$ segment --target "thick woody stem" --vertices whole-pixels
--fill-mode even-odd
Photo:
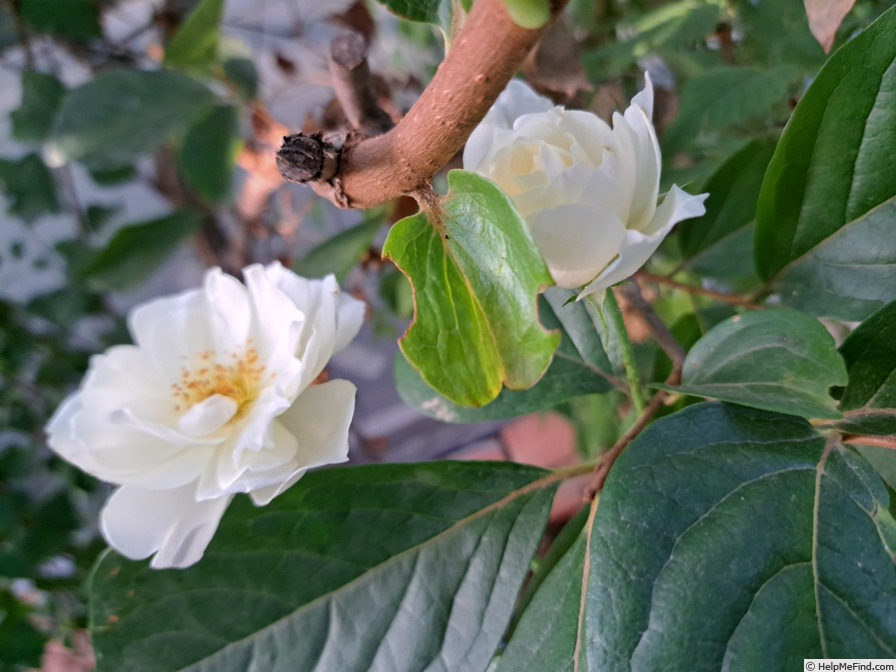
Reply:
[[[449,52],[432,81],[409,112],[396,127],[384,135],[348,144],[343,148],[336,174],[326,181],[319,179],[309,182],[318,194],[343,207],[368,208],[385,203],[402,195],[413,194],[429,183],[433,176],[455,156],[537,41],[544,29],[528,30],[517,26],[508,15],[503,0],[477,0]],[[564,6],[567,0],[552,0],[554,15]]]

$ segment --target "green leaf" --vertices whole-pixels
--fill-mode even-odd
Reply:
[[[0,184],[10,202],[8,210],[10,215],[21,218],[27,222],[31,222],[43,215],[58,212],[59,208],[53,176],[38,154],[28,154],[18,160],[10,160],[0,159]]]
[[[551,12],[548,0],[505,0],[507,11],[514,23],[523,28],[528,29],[538,29],[545,25],[551,18]]]
[[[562,290],[551,289],[540,300],[540,319],[545,328],[559,331],[563,337],[546,374],[532,387],[523,391],[502,390],[496,399],[482,408],[467,408],[453,403],[430,388],[411,365],[399,354],[395,361],[395,380],[399,395],[406,404],[425,414],[445,422],[473,423],[515,417],[531,412],[550,408],[569,398],[585,394],[606,392],[612,389],[610,363],[595,329],[595,317],[584,302],[565,303],[575,293]]]
[[[853,447],[873,466],[882,480],[892,489],[896,492],[896,451],[889,448],[885,448],[861,445],[854,445]]]
[[[258,96],[259,82],[259,78],[257,70],[253,61],[249,58],[233,57],[224,61],[223,66],[223,72],[228,81],[234,85],[242,98],[249,101],[253,100]]]
[[[48,33],[77,42],[85,42],[101,36],[101,30],[99,18],[99,5],[98,0],[20,0],[20,12],[23,19],[36,31]]]
[[[825,60],[825,53],[811,34],[803,0],[777,0],[773,2],[757,2],[753,0],[736,0],[728,6],[736,12],[737,22],[742,26],[743,38],[738,47],[745,62],[775,66],[785,62],[798,66],[806,76],[814,75]]]
[[[887,491],[862,459],[836,445],[826,448],[826,440],[801,419],[721,404],[701,404],[654,423],[631,444],[614,465],[601,495],[592,535],[582,644],[587,661],[577,669],[610,672],[627,670],[754,671],[782,672],[801,668],[803,658],[896,658],[896,613],[893,609],[896,575],[892,553],[881,539],[892,526]]]
[[[313,472],[265,508],[255,508],[244,496],[232,503],[202,561],[187,570],[157,571],[109,553],[96,568],[91,589],[94,642],[103,669],[154,672],[210,670],[240,672],[247,670],[321,672],[442,670],[480,672],[487,667],[509,619],[532,556],[544,531],[556,479],[536,469],[509,464],[446,463],[380,465]]]
[[[763,183],[757,210],[756,260],[759,272],[785,303],[817,315],[859,321],[896,297],[896,241],[893,224],[896,211],[896,171],[892,170],[892,157],[896,152],[896,107],[891,103],[896,90],[896,8],[890,9],[862,33],[833,54],[797,106],[781,138]]]
[[[231,198],[232,181],[236,158],[242,143],[240,132],[239,110],[234,106],[222,105],[214,107],[211,112],[192,126],[187,133],[178,155],[180,170],[191,187],[206,201],[219,204],[227,201]]]
[[[788,63],[765,68],[735,67],[717,68],[687,82],[682,92],[680,109],[675,121],[670,128],[665,143],[666,147],[679,148],[689,141],[704,127],[727,128],[765,115],[777,105],[786,112],[786,103],[800,77],[798,69]]]
[[[776,290],[785,304],[818,316],[844,320],[862,320],[896,297],[896,236],[894,232],[896,217],[896,195],[865,214],[853,220],[788,266],[768,284]]]
[[[214,95],[199,82],[171,71],[147,71],[127,70],[103,74],[70,92],[66,97],[59,112],[48,150],[61,160],[77,160],[83,162],[91,171],[106,172],[130,166],[138,157],[152,151],[169,138],[184,131],[198,118],[209,112],[214,102]]]
[[[680,0],[676,2],[663,3],[630,23],[624,23],[620,32],[626,36],[631,35],[629,39],[612,43],[585,56],[585,64],[592,76],[602,79],[621,73],[638,60],[659,52],[664,53],[702,41],[715,30],[722,14],[723,4],[715,0]]]
[[[339,282],[343,283],[349,274],[358,264],[371,247],[382,225],[382,217],[376,214],[360,224],[341,232],[310,250],[299,260],[293,264],[293,270],[304,277],[317,278],[333,273]]]
[[[22,603],[4,587],[0,589],[0,638],[0,669],[4,669],[4,665],[8,665],[8,670],[15,670],[22,669],[27,666],[32,667],[39,666],[46,637],[30,623],[30,609]]]
[[[498,663],[497,672],[574,672],[574,654],[579,626],[579,613],[583,583],[583,574],[587,548],[587,533],[581,535],[547,576],[524,613]]]
[[[445,35],[451,38],[456,32],[471,4],[468,0],[377,0],[392,12],[408,20],[432,24],[440,27]]]
[[[176,69],[192,69],[203,70],[209,68],[217,62],[221,22],[224,10],[224,0],[200,0],[200,2],[181,25],[165,49],[164,66]]]
[[[692,348],[686,357],[680,386],[666,388],[697,396],[708,397],[762,409],[812,418],[837,418],[841,416],[828,392],[830,387],[844,385],[847,379],[844,361],[837,352],[832,337],[818,321],[802,313],[781,309],[774,309],[737,315],[714,327]]]
[[[29,70],[22,74],[22,96],[19,108],[10,113],[12,136],[22,142],[43,142],[51,131],[54,118],[65,93],[65,88],[58,78],[53,75]]]
[[[774,140],[754,140],[747,144],[725,162],[704,184],[700,191],[710,193],[706,203],[706,215],[679,225],[680,249],[686,262],[684,266],[705,277],[734,278],[755,275],[753,263],[753,232],[750,226],[755,218],[755,206],[764,174],[775,147]]]
[[[847,431],[858,434],[896,434],[896,300],[875,313],[855,329],[840,347],[840,352],[846,362],[848,374],[848,382],[840,398],[840,408],[846,416],[840,426]]]
[[[560,341],[560,334],[547,334],[538,323],[537,292],[553,282],[523,222],[506,196],[493,183],[474,174],[457,170],[448,174],[449,192],[435,211],[406,218],[393,225],[383,251],[384,258],[391,258],[410,280],[415,289],[415,320],[399,344],[403,354],[433,389],[458,405],[483,406],[497,397],[503,385],[512,390],[524,390],[535,384],[546,370]]]
[[[190,210],[180,210],[170,215],[146,222],[125,227],[118,231],[82,272],[82,277],[94,291],[126,291],[137,286],[149,277],[179,246],[183,241],[197,233],[202,226],[203,214]]]

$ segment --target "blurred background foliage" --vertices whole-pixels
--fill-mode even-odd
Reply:
[[[197,284],[203,268],[216,265],[235,274],[248,263],[278,260],[311,277],[334,271],[341,282],[374,306],[374,329],[390,339],[399,335],[414,309],[408,286],[396,269],[379,262],[379,248],[388,224],[414,211],[404,200],[366,213],[341,212],[281,178],[272,159],[283,135],[300,130],[334,130],[346,127],[329,85],[327,50],[330,38],[349,28],[368,39],[381,107],[396,120],[408,110],[442,57],[446,36],[434,27],[399,19],[375,2],[276,0],[0,0],[0,300],[0,671],[38,667],[49,639],[74,648],[88,615],[79,588],[101,548],[95,521],[105,488],[59,460],[44,447],[42,428],[57,405],[81,378],[90,354],[127,339],[123,316],[128,307],[151,296]],[[774,145],[797,100],[828,57],[809,30],[803,0],[572,0],[560,22],[553,26],[527,62],[523,76],[562,105],[591,109],[607,119],[642,86],[642,72],[649,69],[658,92],[655,120],[664,150],[664,183],[712,193],[706,216],[667,239],[653,269],[713,289],[743,292],[759,287],[752,264],[753,222],[758,191]],[[612,443],[631,414],[616,393],[577,398],[558,407],[574,421],[582,453],[593,455]],[[731,312],[694,296],[658,289],[654,306],[686,348]],[[835,49],[893,4],[884,0],[858,0],[835,34]],[[642,368],[662,380],[670,361],[644,338],[638,352]],[[67,669],[91,669],[80,648]],[[415,4],[387,1],[398,13],[416,12]],[[436,12],[430,19],[450,34],[451,24]]]

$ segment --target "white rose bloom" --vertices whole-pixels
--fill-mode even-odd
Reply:
[[[463,156],[464,168],[491,179],[509,196],[525,221],[557,285],[569,289],[582,288],[579,299],[604,289],[632,275],[645,263],[677,222],[705,214],[703,203],[708,194],[692,196],[674,185],[657,207],[661,162],[660,150],[652,122],[653,88],[648,75],[645,88],[635,96],[625,114],[614,113],[612,127],[590,112],[565,109],[537,94],[521,81],[513,80],[469,138]]]
[[[100,479],[119,485],[101,512],[101,529],[110,546],[131,559],[153,557],[152,567],[187,567],[200,559],[234,493],[250,493],[255,504],[264,505],[300,479],[307,469],[348,459],[348,430],[354,408],[355,385],[341,379],[312,385],[334,353],[345,347],[357,333],[363,320],[363,303],[341,293],[334,277],[309,281],[276,264],[246,267],[246,285],[214,268],[205,275],[204,287],[139,305],[129,316],[129,329],[136,345],[117,346],[93,358],[81,388],[62,404],[48,424],[49,445],[64,458]]]

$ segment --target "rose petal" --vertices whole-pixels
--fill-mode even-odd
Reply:
[[[151,566],[155,568],[186,567],[199,561],[208,545],[230,500],[229,496],[203,501],[195,500],[195,485],[187,485],[183,487],[163,490],[150,490],[127,486],[119,488],[110,498],[101,512],[100,525],[105,539],[116,551],[133,560],[143,559],[155,553]]]
[[[664,237],[676,223],[684,220],[703,216],[706,211],[704,203],[708,197],[708,193],[693,195],[686,192],[674,184],[664,198],[663,202],[658,207],[651,221],[645,228],[644,233],[651,235],[662,231]]]
[[[192,357],[204,352],[229,353],[242,348],[248,336],[250,316],[246,291],[241,283],[217,269],[212,269],[205,274],[204,288],[154,300],[137,307],[129,314],[128,325],[135,343],[151,357],[157,369],[173,381],[177,380],[183,367],[191,363],[184,357]]]
[[[208,463],[211,446],[195,445],[177,445],[160,440],[142,431],[113,423],[83,408],[81,394],[75,394],[67,398],[54,414],[47,426],[48,445],[66,460],[100,479],[117,484],[126,484],[147,487],[175,487],[196,479]]]
[[[708,194],[692,196],[674,185],[656,212],[648,228],[652,232],[646,235],[636,230],[627,230],[619,257],[602,272],[578,295],[577,300],[607,288],[629,277],[644,265],[676,223],[685,219],[701,216],[705,213],[704,202]]]
[[[661,166],[661,156],[659,144],[652,124],[639,106],[630,106],[626,111],[625,116],[614,115],[614,132],[621,145],[627,137],[627,143],[633,149],[626,151],[627,155],[633,157],[635,177],[632,181],[634,187],[630,212],[627,222],[628,229],[643,230],[654,214],[658,195]]]
[[[518,118],[526,114],[544,112],[554,107],[551,101],[535,93],[530,87],[520,80],[512,80],[498,98],[495,103],[468,139],[464,149],[463,158],[464,169],[481,173],[480,166],[484,163],[491,163],[486,160],[496,142],[503,145],[503,140],[496,138],[496,134],[511,129]]]
[[[588,157],[591,167],[597,167],[601,165],[604,155],[604,149],[612,134],[612,130],[609,125],[593,113],[576,110],[565,111],[559,122],[559,128],[571,136]]]
[[[531,216],[527,220],[532,237],[547,265],[556,284],[560,287],[570,289],[577,288],[592,280],[618,253],[625,234],[624,224],[612,212],[587,206],[572,204],[541,211]]]
[[[326,383],[315,385],[305,390],[292,407],[279,417],[280,423],[297,439],[296,458],[296,468],[282,484],[253,490],[251,494],[254,502],[259,505],[265,504],[286,489],[310,468],[346,461],[348,457],[348,432],[354,409],[355,385],[345,380],[333,380]]]
[[[633,97],[630,105],[639,107],[642,109],[648,120],[652,120],[654,103],[654,94],[652,82],[649,72],[645,72],[645,88]]]
[[[178,421],[178,427],[185,435],[193,437],[202,437],[214,433],[220,429],[235,416],[240,406],[234,399],[220,394],[214,394],[203,401],[192,406]]]

